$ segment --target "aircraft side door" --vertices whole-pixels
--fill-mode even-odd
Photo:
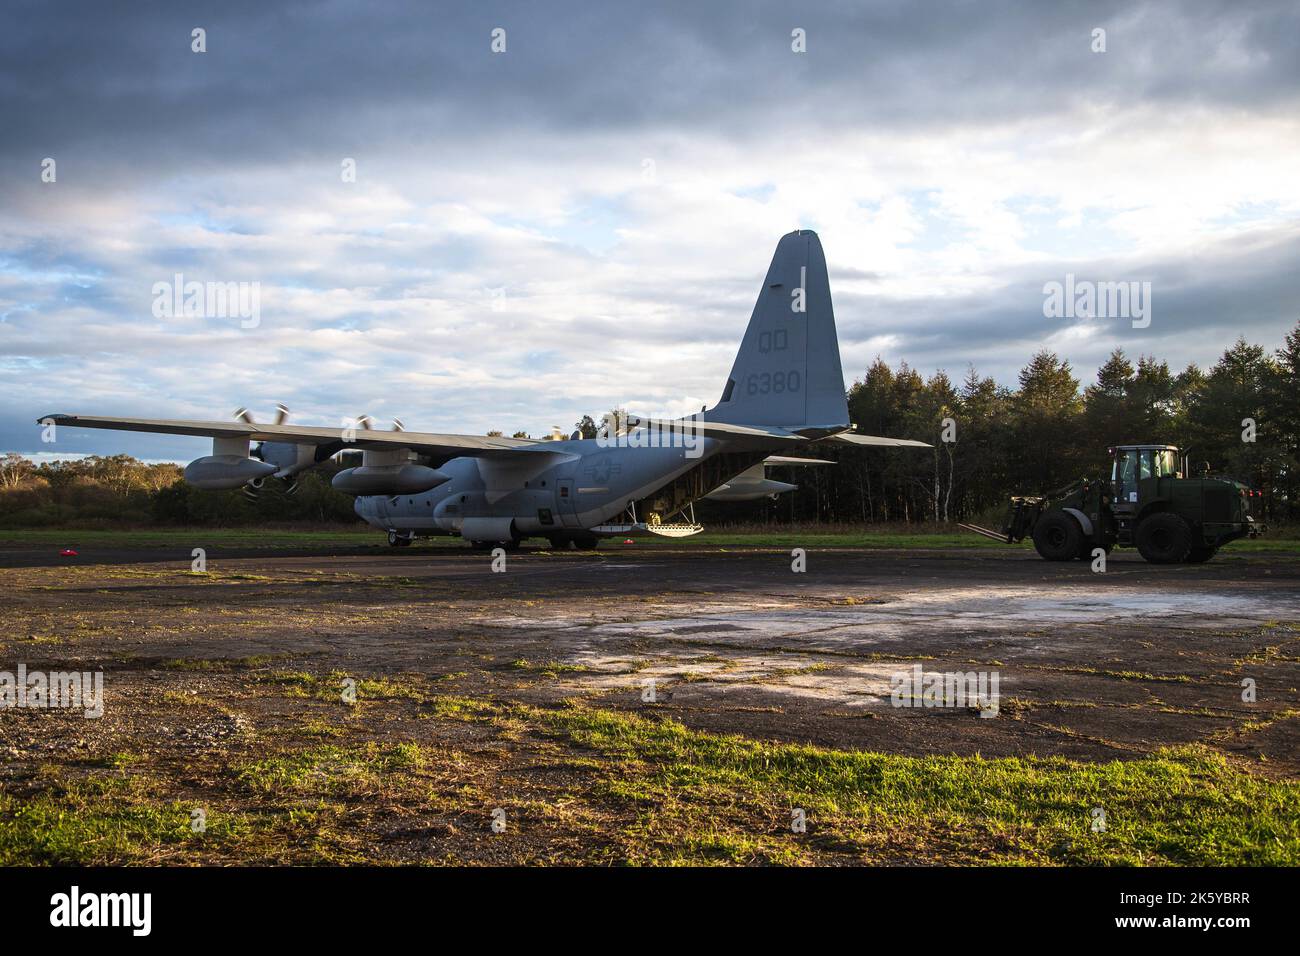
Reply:
[[[577,527],[578,523],[576,511],[576,506],[574,482],[572,479],[558,479],[556,483],[556,497],[557,511],[560,516],[562,525],[566,527]]]

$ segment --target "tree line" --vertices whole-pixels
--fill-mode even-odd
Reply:
[[[792,468],[772,474],[799,484],[798,490],[779,499],[748,503],[699,503],[696,515],[706,523],[943,523],[973,520],[992,523],[1010,495],[1046,493],[1108,469],[1107,447],[1117,444],[1171,443],[1187,451],[1197,471],[1201,462],[1262,492],[1261,509],[1266,520],[1293,522],[1300,518],[1300,322],[1274,353],[1239,338],[1208,370],[1194,364],[1176,373],[1157,357],[1114,351],[1097,372],[1095,383],[1084,387],[1068,361],[1048,350],[1037,352],[1019,373],[1017,387],[1006,387],[970,367],[959,384],[941,370],[926,378],[904,361],[893,368],[878,358],[846,392],[851,420],[862,433],[928,441],[933,449],[868,448],[826,443],[800,453],[837,462],[833,467]],[[334,491],[328,481],[342,465],[336,460],[299,476],[297,492],[287,496],[273,482],[252,502],[240,492],[201,492],[186,485],[176,464],[147,465],[124,455],[34,464],[14,453],[0,457],[0,523],[13,527],[84,522],[190,524],[232,524],[293,521],[354,522],[353,498]],[[582,437],[595,437],[598,426],[590,415],[573,426]]]
[[[1131,357],[1117,348],[1098,370],[1095,383],[1083,388],[1069,362],[1048,349],[1036,353],[1018,375],[1018,387],[1004,387],[971,367],[957,384],[942,370],[926,378],[904,362],[893,368],[878,358],[848,390],[849,417],[861,433],[930,441],[933,449],[878,449],[829,444],[813,446],[812,455],[837,461],[836,467],[791,469],[799,490],[763,507],[765,520],[813,522],[951,522],[993,517],[1011,494],[1042,494],[1057,490],[1086,475],[1109,474],[1108,447],[1119,444],[1173,444],[1188,452],[1194,475],[1206,461],[1214,474],[1236,478],[1261,493],[1264,518],[1288,523],[1300,519],[1300,322],[1274,353],[1239,338],[1208,370],[1193,364],[1176,373],[1154,356]],[[721,517],[739,519],[733,509],[714,509]]]
[[[183,466],[167,463],[146,464],[128,455],[92,456],[81,459],[44,462],[38,465],[15,453],[0,456],[0,527],[37,527],[55,525],[196,525],[217,526],[298,522],[325,523],[350,523],[358,520],[353,509],[354,498],[331,489],[330,480],[343,465],[334,460],[300,476],[294,494],[286,494],[277,482],[269,482],[252,500],[240,490],[216,492],[197,490],[182,479]]]

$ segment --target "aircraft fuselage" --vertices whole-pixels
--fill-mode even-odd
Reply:
[[[377,528],[422,534],[459,534],[475,540],[504,540],[510,537],[545,536],[586,531],[617,518],[634,504],[721,451],[724,442],[700,437],[693,447],[611,447],[596,439],[556,441],[539,448],[535,468],[521,468],[516,455],[508,468],[484,458],[456,458],[439,465],[437,470],[451,477],[443,484],[421,494],[357,497],[355,507],[359,516]]]

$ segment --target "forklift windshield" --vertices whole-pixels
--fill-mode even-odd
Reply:
[[[1138,481],[1154,477],[1178,477],[1178,454],[1172,449],[1144,448],[1122,448],[1117,450],[1112,471],[1112,479],[1118,503],[1137,503]]]

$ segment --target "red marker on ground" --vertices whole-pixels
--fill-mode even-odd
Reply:
[[[64,549],[60,551],[60,556],[77,556],[78,552],[72,549]]]

